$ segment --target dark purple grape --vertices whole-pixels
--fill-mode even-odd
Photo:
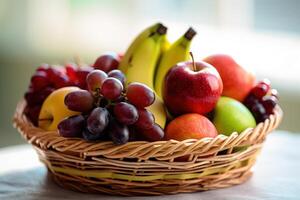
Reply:
[[[88,74],[86,78],[86,80],[89,91],[94,92],[96,92],[98,90],[100,91],[102,84],[107,77],[107,75],[104,71],[100,70],[94,70]]]
[[[116,144],[124,144],[128,142],[129,140],[129,132],[128,127],[122,124],[113,119],[111,119],[108,130],[109,135],[112,141]]]
[[[139,118],[137,109],[132,105],[128,103],[124,102],[120,102],[115,105],[113,110],[115,118],[121,123],[126,125],[130,125],[135,123],[138,119]]]
[[[145,84],[139,83],[133,82],[135,83],[130,83],[127,88],[126,95],[128,99],[128,101],[134,105],[139,108],[144,108],[149,106],[153,103],[155,99],[155,95],[153,91],[147,86]]]
[[[37,71],[31,78],[31,87],[32,87],[34,91],[39,91],[45,88],[46,87],[51,85],[51,83],[47,76],[47,73],[44,71]]]
[[[262,101],[262,103],[265,109],[267,114],[269,115],[274,113],[274,109],[278,102],[277,98],[273,96],[265,96]]]
[[[267,117],[268,119],[268,116],[264,107],[261,103],[258,103],[256,104],[251,107],[251,111],[254,117],[258,123],[261,122],[263,122]]]
[[[86,90],[77,90],[79,91],[74,91],[67,94],[64,100],[65,105],[71,110],[81,112],[86,112],[90,111],[93,107],[94,103],[94,99],[90,92],[89,92]]]
[[[139,116],[137,121],[136,122],[135,124],[134,122],[134,126],[141,129],[148,129],[152,127],[154,125],[155,121],[154,117],[152,113],[146,109],[142,108],[138,109],[138,116]]]
[[[123,87],[125,86],[126,78],[124,74],[123,75],[122,71],[116,69],[111,71],[107,74],[109,76],[107,77],[112,77],[117,79],[120,80],[121,84],[122,82]]]
[[[162,140],[164,136],[164,131],[158,124],[154,124],[151,128],[147,129],[138,129],[141,134],[143,135],[146,140],[151,142],[158,141]]]
[[[123,90],[123,86],[121,82],[118,79],[109,77],[102,83],[101,92],[101,93],[106,99],[111,100],[115,100],[119,98],[120,97]]]
[[[90,114],[87,120],[87,129],[93,134],[98,134],[102,133],[107,126],[109,122],[109,113],[106,108],[98,107],[94,109],[93,110]]]
[[[85,120],[83,116],[81,115],[75,115],[77,116],[72,116],[61,121],[58,125],[58,130],[60,135],[64,137],[80,137],[82,136],[82,132],[85,126]]]
[[[259,101],[256,96],[252,95],[254,94],[249,94],[245,99],[243,103],[245,104],[243,105],[245,105],[249,108],[250,108],[255,104],[259,103]]]
[[[98,57],[93,66],[95,69],[99,69],[105,71],[103,72],[108,72],[112,70],[117,69],[119,65],[120,59],[118,55],[114,53],[109,53],[111,54],[105,54],[99,57]]]

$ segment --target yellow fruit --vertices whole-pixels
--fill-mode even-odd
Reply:
[[[164,104],[162,100],[156,94],[156,98],[154,103],[150,106],[146,108],[148,110],[153,114],[155,119],[155,123],[156,123],[162,127],[164,129],[166,122],[166,116],[167,116]]]
[[[64,103],[65,96],[69,93],[81,89],[77,87],[65,87],[57,90],[51,93],[46,99],[43,104],[39,115],[39,119],[38,123],[39,127],[45,130],[50,131],[57,130],[57,126],[60,122],[62,120],[67,117],[80,114],[80,112],[77,112],[69,110]]]

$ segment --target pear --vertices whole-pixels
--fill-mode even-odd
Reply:
[[[240,102],[232,98],[226,97],[221,97],[218,101],[216,106],[215,108],[213,122],[216,127],[219,134],[223,134],[229,136],[231,133],[236,132],[240,133],[246,129],[247,128],[254,127],[256,126],[256,122],[251,112]]]

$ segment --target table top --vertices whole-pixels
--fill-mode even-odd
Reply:
[[[295,134],[282,131],[277,131],[269,135],[261,154],[258,159],[256,164],[253,169],[254,173],[250,180],[243,184],[228,188],[202,192],[173,195],[169,195],[154,197],[158,200],[171,199],[205,200],[208,199],[248,200],[267,199],[300,199],[300,134]],[[84,194],[63,189],[56,185],[51,179],[42,163],[39,162],[36,154],[30,145],[22,145],[0,149],[0,200],[13,199],[21,199],[28,200],[37,199],[41,200],[64,199],[81,200],[106,199],[104,200],[124,199],[124,197],[89,194]],[[130,199],[153,199],[153,197],[130,197]]]

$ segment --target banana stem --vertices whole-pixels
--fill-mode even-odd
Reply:
[[[188,40],[192,40],[193,38],[197,33],[191,26],[186,32],[184,35],[184,37]]]

